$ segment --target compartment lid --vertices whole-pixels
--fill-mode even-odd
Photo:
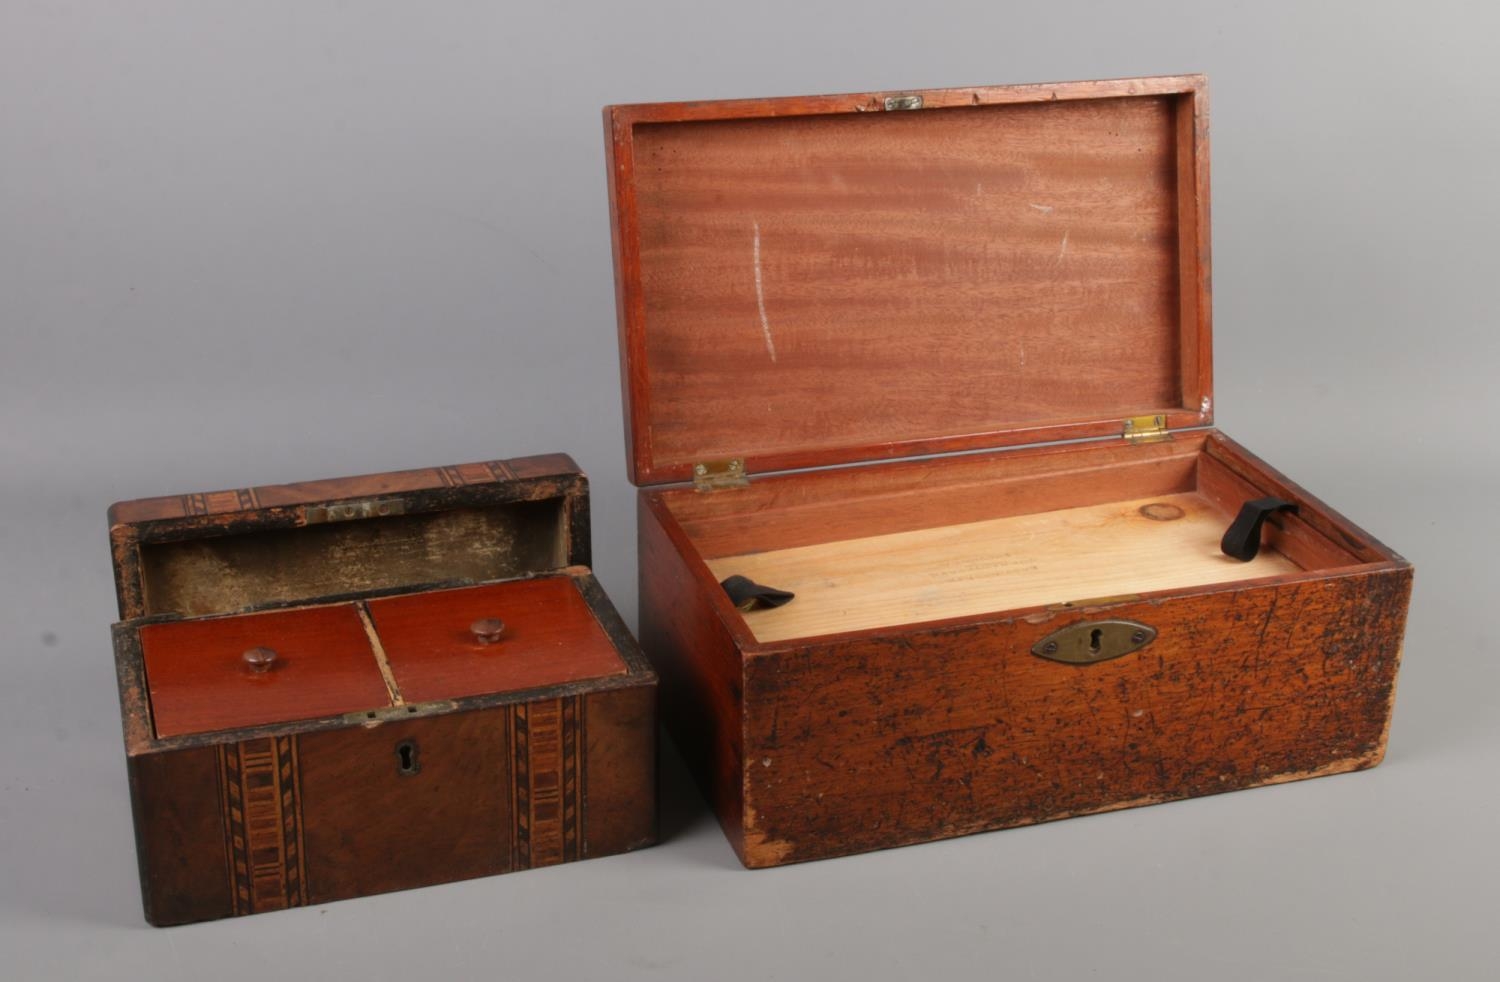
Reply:
[[[222,613],[322,598],[446,582],[488,580],[590,564],[587,479],[570,457],[557,454],[228,491],[168,496],[116,503],[108,512],[121,619],[163,614],[190,616]]]
[[[1162,415],[1168,428],[1212,423],[1206,82],[1200,75],[1142,79],[733,101],[612,106],[605,113],[629,466],[637,485],[688,479],[697,465],[738,459],[747,473],[1075,438],[1121,435],[1132,417]]]

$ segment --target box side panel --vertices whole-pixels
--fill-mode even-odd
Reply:
[[[638,514],[640,578],[640,643],[660,676],[663,717],[674,742],[737,852],[742,850],[744,768],[742,762],[742,672],[740,655],[730,634],[707,601],[684,556],[651,506],[651,492],[640,492]]]
[[[128,757],[128,765],[145,919],[153,925],[164,926],[221,918],[234,913],[226,835],[222,811],[218,748],[209,747]]]
[[[513,712],[505,708],[303,735],[295,740],[295,808],[300,816],[306,856],[306,902],[315,903],[503,872],[513,868],[515,841],[510,784]]]
[[[582,809],[582,851],[584,858],[624,852],[652,844],[657,840],[657,807],[656,686],[644,685],[583,696],[579,718],[580,736],[584,749],[581,763]]]
[[[131,757],[130,768],[146,916],[154,925],[176,924],[319,903],[549,865],[641,847],[655,841],[655,688],[649,681],[627,688],[538,699],[507,706],[294,735],[290,734]]]
[[[746,665],[746,863],[764,867],[1374,766],[1383,757],[1410,591],[1411,568],[1394,564],[1377,570],[1096,608],[1047,611],[1032,617],[818,645],[751,658]],[[1034,656],[1031,647],[1064,625],[1120,617],[1156,628],[1158,638],[1131,655],[1075,666]]]

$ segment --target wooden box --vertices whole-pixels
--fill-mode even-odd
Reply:
[[[639,491],[641,643],[662,676],[664,718],[745,866],[769,866],[1369,767],[1384,755],[1412,576],[1410,564],[1213,428],[1206,82],[1189,77],[607,108],[605,112],[630,471]],[[1267,498],[1276,510],[1243,544],[1263,544],[1252,562],[1228,557],[1220,540],[1246,503]],[[796,594],[786,605],[740,610],[719,583],[733,575]]]
[[[587,481],[569,457],[552,455],[291,485],[117,503],[109,512],[121,621],[113,632],[146,920],[167,925],[311,904],[623,852],[655,841],[655,676],[591,572]]]

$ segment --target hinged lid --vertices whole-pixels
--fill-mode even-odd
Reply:
[[[109,517],[121,619],[162,614],[196,616],[320,598],[455,581],[484,581],[590,564],[587,480],[570,457],[558,454],[294,484],[136,500],[113,505]]]
[[[759,100],[616,106],[605,109],[628,445],[632,478],[638,485],[683,480],[708,461],[739,459],[745,473],[1084,437],[1120,437],[1132,417],[1161,416],[1165,429],[1212,423],[1209,282],[1207,109],[1204,78],[1181,77]]]

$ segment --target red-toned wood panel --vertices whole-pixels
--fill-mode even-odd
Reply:
[[[627,673],[627,667],[569,577],[550,577],[477,587],[431,592],[372,600],[367,604],[398,689],[408,703],[518,690]],[[498,618],[505,623],[505,633],[498,643],[482,644],[475,637],[469,626],[481,618]]]
[[[948,458],[937,464],[928,460],[767,476],[729,494],[702,494],[688,488],[663,490],[660,497],[704,558],[772,550],[1114,501],[1192,490],[1203,434],[1188,433],[1167,443],[1131,446],[1120,441]]]
[[[1183,343],[1183,332],[1207,332],[1205,254],[1181,250],[1197,240],[1179,226],[1207,220],[1178,196],[1195,194],[1196,157],[1178,144],[1207,136],[1180,123],[1187,94],[986,105],[993,89],[960,108],[912,112],[840,112],[799,99],[746,103],[743,112],[653,113],[654,107],[624,107],[616,113],[611,160],[634,475],[639,483],[685,476],[691,462],[743,455],[751,471],[1007,441],[1018,429],[1072,428],[1152,410],[1208,416],[1207,379],[1195,377],[1208,345]]]
[[[663,719],[680,754],[684,758],[736,852],[743,856],[743,668],[738,643],[714,604],[710,590],[718,590],[701,564],[690,559],[692,548],[654,491],[638,493],[640,645],[659,674]]]
[[[343,605],[258,613],[203,620],[152,624],[141,627],[141,642],[157,737],[164,737],[331,716],[388,706],[390,698],[355,606]],[[256,674],[243,662],[243,652],[256,647],[269,647],[278,654],[270,670]]]

